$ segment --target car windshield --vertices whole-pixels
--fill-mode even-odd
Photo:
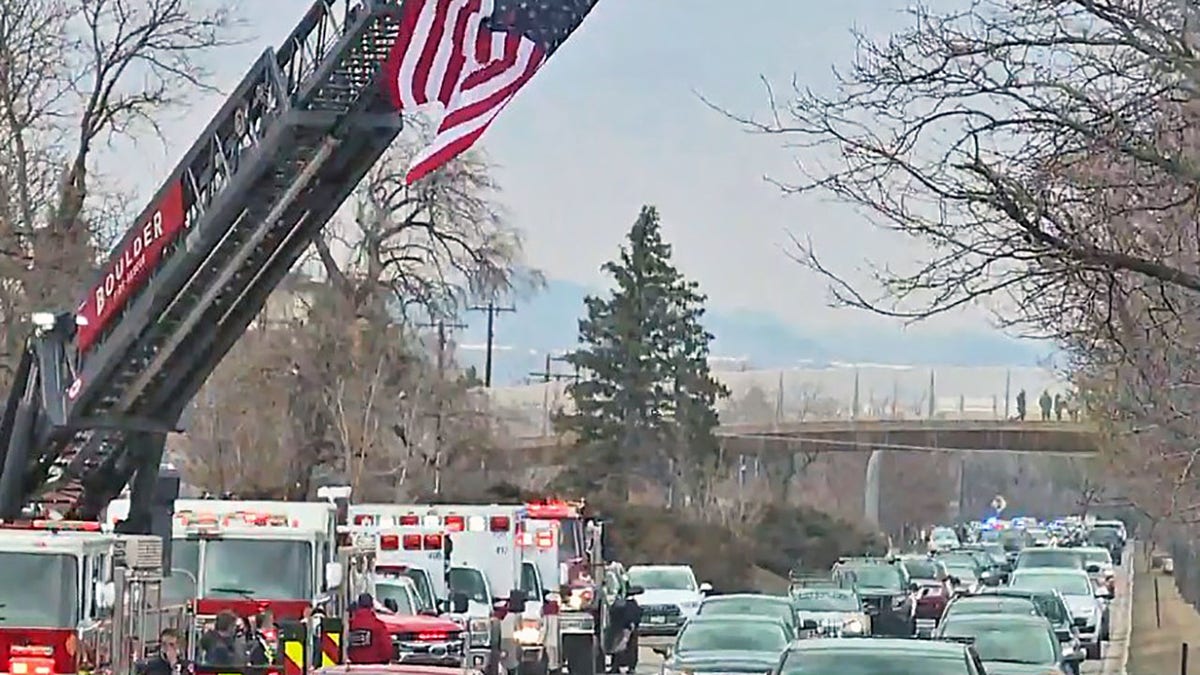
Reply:
[[[975,564],[965,562],[955,561],[947,564],[947,568],[951,575],[964,582],[977,580],[977,573],[978,569]]]
[[[931,533],[930,538],[935,541],[947,541],[958,542],[958,535],[952,530],[942,528],[944,529],[936,529]]]
[[[640,567],[634,566],[629,569],[628,576],[630,584],[648,589],[669,590],[697,590],[693,574],[689,568],[651,567]]]
[[[473,568],[455,567],[449,571],[448,585],[450,593],[464,593],[471,602],[490,605],[492,601],[484,575],[477,569]]]
[[[729,597],[723,598],[718,596],[702,603],[698,612],[707,615],[737,615],[764,616],[782,619],[789,622],[793,619],[791,606],[785,601],[775,598],[745,598]]]
[[[1080,559],[1080,555],[1077,551],[1071,550],[1037,549],[1030,549],[1022,552],[1017,563],[1017,569],[1041,567],[1049,567],[1079,569],[1083,566]]]
[[[917,559],[904,559],[902,563],[909,576],[915,579],[938,579],[940,570],[937,562],[927,559],[915,558]]]
[[[997,530],[985,530],[980,533],[980,542],[998,542],[1001,538],[1001,531]]]
[[[170,605],[182,604],[196,597],[196,585],[199,574],[199,559],[200,541],[194,540],[180,539],[172,539],[171,552],[171,576],[163,579],[162,590],[164,603]]]
[[[1033,602],[1027,599],[995,596],[981,596],[960,599],[952,602],[946,610],[947,615],[988,614],[1012,614],[1037,615],[1038,611]]]
[[[826,591],[806,590],[793,595],[792,604],[797,610],[814,612],[827,611],[850,612],[860,611],[861,607],[857,596],[847,592]]]
[[[417,598],[421,605],[420,609],[434,609],[436,606],[436,600],[430,579],[427,573],[424,569],[409,567],[404,571],[404,575],[408,578],[412,580],[417,594]]]
[[[311,543],[302,541],[258,539],[205,539],[204,554],[203,597],[231,597],[278,600],[312,599],[313,595],[312,582],[313,556]]]
[[[1105,549],[1081,549],[1079,553],[1087,564],[1112,564],[1112,559],[1110,553]]]
[[[1097,528],[1088,533],[1087,540],[1090,543],[1104,545],[1113,544],[1120,541],[1120,534],[1116,529],[1110,528]]]
[[[946,621],[941,630],[942,636],[956,638],[974,638],[973,645],[981,660],[988,662],[995,662],[1050,665],[1057,663],[1058,655],[1055,648],[1058,643],[1047,627],[1026,623],[1018,624],[1002,619],[984,621],[974,620]]]
[[[965,654],[954,655],[911,653],[892,653],[885,651],[873,651],[857,648],[844,650],[796,651],[789,653],[781,669],[781,675],[969,675]]]
[[[413,606],[412,598],[405,584],[392,580],[376,580],[375,595],[378,602],[388,606],[389,599],[395,603],[393,610],[398,614],[405,615],[414,615],[418,613],[417,608]]]
[[[937,557],[949,567],[956,564],[963,565],[978,566],[978,561],[975,556],[968,552],[952,552],[940,555]]]
[[[897,568],[889,564],[867,564],[843,568],[839,573],[861,588],[883,589],[898,591],[902,589],[902,576]]]
[[[782,652],[788,644],[788,637],[782,625],[760,621],[732,620],[703,621],[686,624],[678,637],[675,648],[676,652],[699,651],[751,651]]]
[[[1038,593],[1032,598],[1038,609],[1041,615],[1048,619],[1053,625],[1061,625],[1069,622],[1069,612],[1060,599],[1055,595],[1051,593]]]
[[[1092,596],[1094,592],[1090,581],[1087,577],[1074,574],[1051,574],[1039,573],[1029,574],[1015,573],[1010,584],[1015,588],[1038,591],[1051,591],[1056,590],[1064,595],[1083,596]]]
[[[0,552],[0,568],[5,571],[0,577],[0,627],[45,628],[76,628],[80,619],[78,600],[78,560],[72,555],[19,552]]]

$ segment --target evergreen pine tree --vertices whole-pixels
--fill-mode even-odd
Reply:
[[[589,491],[605,491],[617,497],[627,496],[630,474],[650,475],[675,482],[667,473],[671,468],[689,492],[697,493],[718,458],[718,444],[713,432],[718,423],[715,402],[729,392],[712,378],[707,362],[712,335],[701,326],[705,296],[671,264],[671,247],[662,240],[657,209],[647,206],[642,210],[617,258],[601,268],[613,278],[616,286],[608,297],[586,297],[586,316],[579,321],[579,348],[567,358],[584,376],[567,389],[575,404],[575,412],[558,418],[558,428],[575,432],[582,450],[570,473],[576,487]]]

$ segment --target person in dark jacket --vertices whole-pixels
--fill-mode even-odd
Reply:
[[[347,652],[347,659],[350,663],[363,664],[387,664],[393,660],[394,652],[390,634],[386,626],[375,613],[374,599],[369,593],[360,595],[350,613],[349,626],[350,637]]]
[[[274,622],[273,612],[269,609],[265,609],[256,616],[251,637],[249,656],[249,664],[257,666],[274,664],[278,640],[278,630]]]
[[[142,675],[181,675],[190,672],[190,667],[180,654],[180,640],[178,632],[172,628],[166,628],[160,633],[158,654],[146,662],[141,670]]]
[[[207,631],[201,639],[201,649],[203,656],[203,665],[207,666],[234,667],[240,667],[246,663],[245,650],[237,638],[238,617],[232,612],[228,610],[224,610],[217,614],[213,629]]]

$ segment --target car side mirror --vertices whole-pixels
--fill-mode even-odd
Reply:
[[[335,589],[340,587],[344,580],[344,569],[341,562],[326,562],[324,570],[324,578],[326,589]]]
[[[951,584],[955,586],[961,585],[961,579],[955,576],[951,576],[947,578]]]
[[[713,587],[711,583],[708,582],[704,582],[699,585],[699,590],[701,594],[707,595],[713,591]]]
[[[641,586],[637,585],[630,585],[627,590],[627,597],[633,597],[645,593],[645,588]]]
[[[1094,563],[1086,565],[1086,571],[1090,574],[1095,574],[1100,573],[1101,569],[1100,565]]]
[[[516,614],[521,614],[526,610],[527,598],[525,591],[518,589],[513,589],[510,593],[507,603],[507,608],[509,612]]]
[[[913,593],[917,592],[921,586],[916,582],[910,582],[908,586],[908,590]]]
[[[386,598],[383,603],[384,607],[390,611],[394,613],[398,613],[399,608],[398,604],[396,600],[392,598]]]
[[[469,609],[469,599],[466,593],[461,592],[454,592],[450,594],[449,603],[450,612],[454,614],[465,614]]]

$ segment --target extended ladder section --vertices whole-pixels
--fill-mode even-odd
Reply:
[[[263,306],[270,293],[401,130],[401,119],[382,86],[383,66],[399,34],[401,0],[317,0],[281,48],[263,53],[109,258],[98,281],[75,312],[37,315],[0,423],[0,519],[14,519],[29,509],[58,512],[70,518],[93,519],[129,484],[132,494],[128,531],[144,532],[150,498],[167,433],[175,429],[185,406]]]

